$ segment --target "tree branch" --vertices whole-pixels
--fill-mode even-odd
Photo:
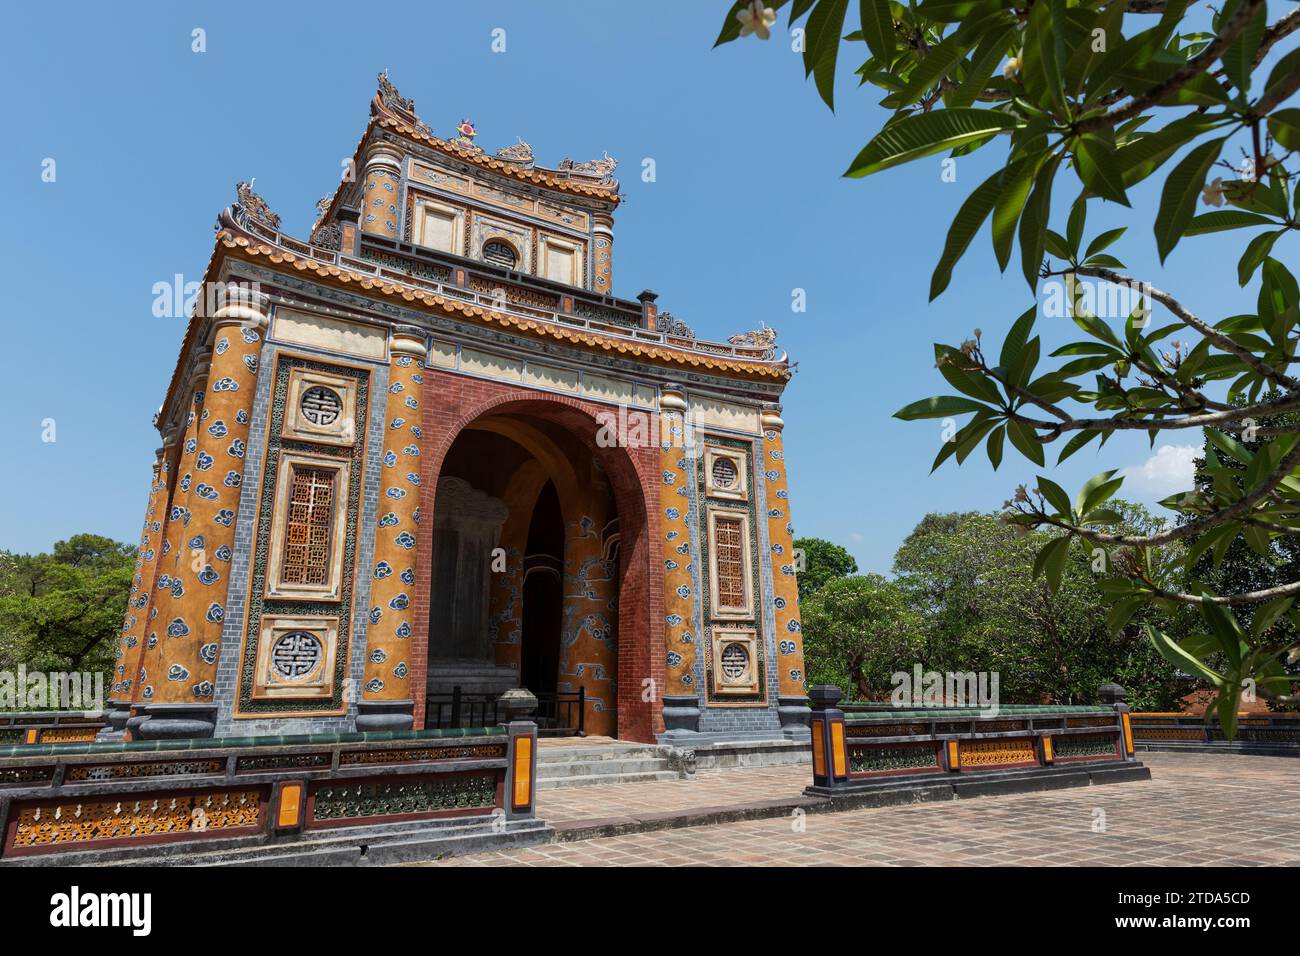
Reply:
[[[1222,25],[1218,34],[1204,49],[1166,79],[1143,94],[1134,97],[1122,106],[1100,115],[1074,123],[1071,128],[1074,133],[1079,134],[1110,128],[1147,110],[1178,90],[1194,77],[1208,70],[1246,26],[1264,0],[1242,0],[1232,17]]]

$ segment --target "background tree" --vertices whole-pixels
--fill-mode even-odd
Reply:
[[[25,555],[0,552],[0,669],[15,670],[20,663],[30,670],[53,672],[109,672],[113,666],[134,568],[136,549],[101,536],[82,533],[55,544],[52,553]]]
[[[801,606],[806,666],[812,683],[835,683],[860,699],[885,699],[892,688],[891,674],[900,670],[910,670],[913,662],[922,660],[923,642],[921,618],[909,604],[907,594],[897,584],[876,573],[830,579]]]
[[[1235,438],[1245,422],[1300,410],[1300,381],[1292,372],[1300,320],[1300,288],[1273,251],[1300,227],[1290,169],[1300,145],[1300,109],[1282,106],[1300,87],[1300,48],[1286,41],[1300,26],[1300,9],[1270,20],[1266,0],[1227,0],[1202,28],[1188,0],[976,0],[859,0],[860,29],[843,38],[848,0],[793,0],[789,23],[805,17],[804,66],[828,106],[833,104],[835,68],[842,42],[864,59],[857,72],[895,113],[850,163],[846,175],[861,177],[940,152],[958,156],[994,145],[1005,149],[1002,167],[974,190],[957,211],[929,286],[931,300],[946,288],[956,263],[987,220],[999,266],[1005,271],[1018,241],[1021,269],[1031,291],[1048,278],[1085,338],[1056,350],[1047,369],[1034,330],[1037,304],[1011,322],[1000,349],[986,349],[981,332],[957,346],[935,344],[937,369],[955,392],[913,403],[896,413],[901,419],[967,418],[934,461],[964,460],[980,445],[997,468],[1007,445],[1041,468],[1047,446],[1061,444],[1056,462],[1119,431],[1204,430],[1210,473],[1227,458],[1243,466],[1242,484],[1219,479],[1172,503],[1187,521],[1147,535],[1116,531],[1120,518],[1107,503],[1123,483],[1113,470],[1094,477],[1073,498],[1042,474],[1031,491],[1021,485],[1008,511],[1025,529],[1052,528],[1032,569],[1058,588],[1078,540],[1105,550],[1117,575],[1107,587],[1114,630],[1152,604],[1171,613],[1184,604],[1202,612],[1202,633],[1181,639],[1149,624],[1145,633],[1165,658],[1214,686],[1223,730],[1233,737],[1243,680],[1252,679],[1261,693],[1289,701],[1293,682],[1282,661],[1300,653],[1270,626],[1283,614],[1299,623],[1300,580],[1256,590],[1221,593],[1199,578],[1173,587],[1163,548],[1209,535],[1260,541],[1300,535],[1300,430],[1289,425],[1258,433],[1267,440],[1254,452]],[[1097,199],[1128,207],[1127,191],[1168,165],[1158,211],[1149,221],[1162,262],[1184,236],[1243,230],[1237,279],[1244,288],[1260,275],[1256,311],[1216,321],[1199,315],[1181,299],[1129,274],[1110,250],[1128,227],[1087,235],[1087,209]],[[752,33],[762,36],[782,0],[738,1],[726,15],[718,44]],[[1052,229],[1052,197],[1069,172],[1081,187],[1066,222]],[[1107,283],[1137,291],[1138,303],[1112,314],[1096,306]],[[1282,53],[1261,82],[1255,73],[1276,45]],[[1152,300],[1173,320],[1151,328]],[[1237,150],[1248,158],[1240,171],[1221,158]],[[1201,554],[1193,545],[1184,557],[1193,569]],[[1258,607],[1245,625],[1235,609]],[[1197,215],[1199,199],[1217,208]]]
[[[793,543],[796,551],[803,554],[804,566],[798,573],[798,591],[801,604],[830,580],[857,573],[858,569],[855,558],[844,548],[824,539],[808,537],[795,539]]]

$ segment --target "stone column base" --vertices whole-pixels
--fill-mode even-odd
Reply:
[[[663,699],[663,717],[666,734],[672,735],[676,731],[698,732],[700,716],[699,702],[697,697],[684,695],[678,696],[665,695]]]
[[[358,703],[358,710],[355,724],[357,732],[408,731],[413,728],[414,701],[409,699],[389,701],[362,701]]]
[[[136,707],[143,718],[132,729],[132,737],[145,740],[166,739],[211,738],[216,727],[217,705],[167,704],[147,704]],[[133,721],[128,721],[129,728]]]
[[[810,703],[807,697],[783,697],[778,697],[778,712],[783,736],[792,740],[810,740],[810,724],[811,716]]]
[[[105,710],[105,727],[97,733],[96,742],[120,742],[126,739],[126,725],[130,715],[130,703],[126,701],[117,701],[109,700]]]

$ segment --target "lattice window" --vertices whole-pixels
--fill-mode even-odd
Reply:
[[[284,556],[281,578],[283,584],[308,585],[323,585],[329,580],[331,527],[334,520],[335,485],[337,473],[334,469],[295,466],[292,470],[292,481],[284,539]]]
[[[286,679],[298,679],[313,673],[319,664],[323,651],[321,641],[316,635],[303,631],[295,631],[281,636],[273,647],[271,655],[272,666],[279,676]]]
[[[310,423],[319,426],[331,425],[338,417],[342,409],[342,400],[336,392],[323,386],[312,386],[303,393],[300,403],[302,415]]]
[[[749,655],[744,645],[737,643],[730,643],[725,646],[721,654],[721,669],[725,678],[731,681],[738,681],[747,674],[749,667]]]
[[[714,558],[717,590],[716,599],[717,607],[729,609],[743,609],[747,607],[745,580],[745,537],[742,518],[718,515],[714,523]]]

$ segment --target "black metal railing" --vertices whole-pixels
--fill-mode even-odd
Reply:
[[[465,693],[458,685],[450,692],[426,695],[425,729],[494,726],[501,723],[506,718],[499,705],[499,695],[488,693]],[[536,693],[538,704],[534,719],[538,726],[539,736],[585,736],[585,689],[580,687],[576,692]]]

